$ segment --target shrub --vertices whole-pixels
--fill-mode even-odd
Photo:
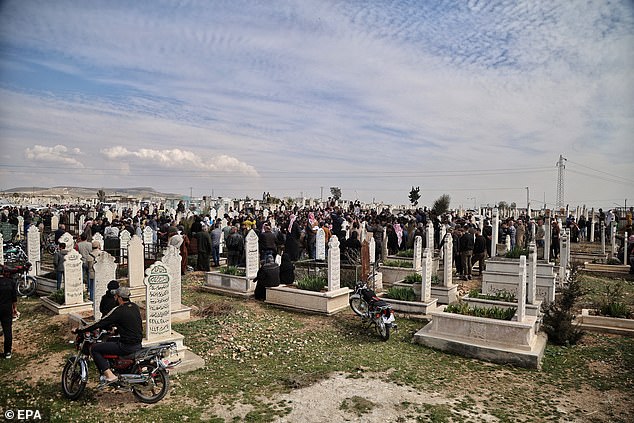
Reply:
[[[529,256],[529,253],[528,249],[524,249],[516,246],[510,251],[506,253],[505,257],[508,258],[518,258],[523,255],[527,257]]]
[[[407,250],[398,251],[396,255],[398,257],[404,257],[413,258],[414,254],[414,250],[412,249],[405,249]]]
[[[610,265],[620,265],[622,264],[620,260],[617,258],[612,257],[607,260],[607,264]]]
[[[413,273],[406,275],[404,279],[404,283],[413,284],[422,282],[422,275],[419,273]]]
[[[301,279],[296,282],[296,286],[300,289],[318,292],[322,290],[327,285],[327,281],[326,277],[309,275]]]
[[[500,290],[493,294],[482,294],[479,289],[473,289],[468,294],[470,298],[475,298],[489,300],[511,302],[517,302],[517,298],[515,294],[504,290]]]
[[[413,268],[413,261],[403,260],[385,260],[383,263],[384,266],[394,267]]]
[[[408,287],[390,287],[384,296],[387,298],[404,301],[416,301],[417,297],[413,289]]]
[[[440,285],[442,281],[441,282],[441,278],[437,275],[432,275],[431,280],[431,284],[434,285]]]
[[[623,302],[624,297],[623,290],[624,288],[622,282],[617,282],[617,283],[605,285],[603,294],[598,305],[599,313],[603,316],[621,318],[630,318],[632,314],[629,309],[628,305]]]
[[[222,273],[227,275],[240,276],[246,276],[246,271],[235,266],[226,266],[228,267],[224,267],[219,270],[221,274]]]
[[[542,305],[542,310],[544,314],[542,327],[548,336],[549,341],[557,345],[563,345],[567,346],[576,344],[580,340],[583,335],[583,331],[573,322],[575,317],[572,309],[577,300],[586,293],[582,288],[580,282],[577,277],[578,267],[574,266],[570,273],[568,283],[563,286],[559,295],[554,302]]]
[[[62,306],[65,302],[65,293],[64,289],[59,289],[50,294],[48,298],[52,301]]]
[[[511,320],[515,314],[517,308],[495,307],[471,307],[466,303],[453,304],[446,307],[444,311],[450,313],[479,317],[496,319],[499,320]]]

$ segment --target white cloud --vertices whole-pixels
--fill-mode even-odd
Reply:
[[[175,149],[158,150],[142,148],[135,151],[129,150],[123,146],[114,146],[100,151],[105,157],[111,160],[124,160],[131,159],[137,164],[147,164],[165,168],[176,169],[181,169],[186,171],[193,170],[204,170],[212,172],[229,173],[237,173],[254,176],[257,176],[257,172],[254,167],[236,158],[224,154],[216,155],[203,155],[190,151]]]
[[[38,162],[42,162],[54,164],[62,164],[74,167],[84,168],[84,164],[77,160],[73,155],[81,155],[81,150],[78,148],[74,148],[70,149],[63,145],[58,144],[52,147],[48,147],[40,145],[35,145],[31,148],[26,148],[24,151],[26,159]]]

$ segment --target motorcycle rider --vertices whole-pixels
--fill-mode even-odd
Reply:
[[[102,355],[127,355],[142,349],[142,342],[143,334],[141,314],[138,305],[130,301],[130,290],[126,287],[119,287],[115,293],[115,299],[118,305],[110,313],[94,324],[86,327],[77,329],[77,331],[89,332],[101,328],[106,329],[116,325],[120,336],[119,339],[114,339],[93,346],[91,350],[91,354],[97,367],[103,376],[102,385],[114,384],[118,379],[109,367],[109,362]]]

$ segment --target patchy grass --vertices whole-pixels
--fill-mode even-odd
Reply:
[[[350,311],[327,317],[283,311],[258,302],[221,296],[196,290],[203,282],[202,272],[193,272],[184,279],[183,303],[196,305],[200,311],[195,320],[173,325],[175,330],[185,335],[185,345],[206,360],[202,370],[171,377],[172,386],[168,397],[156,405],[142,405],[127,393],[95,392],[96,372],[91,364],[87,393],[76,403],[64,399],[58,386],[63,359],[46,362],[47,357],[62,357],[64,350],[71,354],[69,327],[64,318],[51,316],[35,299],[20,299],[21,318],[15,323],[15,354],[11,360],[0,360],[0,408],[40,408],[47,413],[46,422],[93,421],[95,416],[109,413],[110,421],[170,422],[175,421],[277,421],[293,410],[293,404],[279,400],[280,395],[311,386],[337,372],[349,374],[351,378],[373,377],[419,392],[429,392],[444,397],[449,403],[404,403],[396,421],[484,421],[477,416],[486,416],[495,421],[598,421],[625,422],[634,420],[634,339],[616,336],[588,334],[574,347],[547,346],[542,371],[511,368],[447,354],[411,343],[412,335],[425,324],[397,314],[399,329],[388,342],[383,342]],[[343,393],[333,407],[343,407],[355,416],[366,416],[383,406],[374,399],[365,404],[362,393]],[[43,370],[43,377],[28,378],[38,364]]]

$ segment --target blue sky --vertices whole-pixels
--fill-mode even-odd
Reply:
[[[322,1],[62,1],[5,0],[0,5],[0,187],[73,185],[99,188],[144,186],[181,194],[261,197],[263,190],[273,195],[318,197],[339,185],[345,198],[406,204],[410,186],[421,186],[421,203],[429,205],[444,192],[452,196],[452,206],[494,203],[501,200],[525,205],[527,185],[533,205],[555,202],[558,154],[567,157],[565,202],[610,207],[627,199],[634,204],[634,4],[630,1]]]

